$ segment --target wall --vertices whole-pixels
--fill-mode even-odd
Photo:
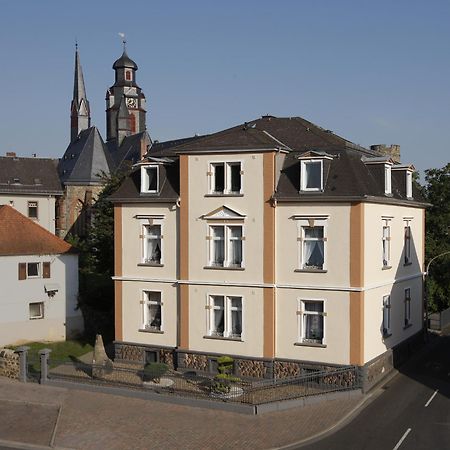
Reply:
[[[9,194],[0,194],[0,205],[4,204],[12,206],[18,211],[25,216],[28,217],[28,201],[38,202],[38,220],[33,219],[40,225],[55,235],[55,196],[35,195],[31,194],[27,195]]]
[[[66,255],[62,258],[55,255],[32,255],[30,256],[8,256],[0,258],[0,273],[2,273],[2,291],[0,295],[0,345],[13,344],[39,340],[54,341],[64,340],[66,336],[66,324],[67,314],[72,318],[79,321],[81,316],[81,311],[74,311],[78,293],[78,286],[77,255]],[[23,280],[18,280],[18,263],[34,262],[51,262],[51,277],[45,279],[40,277]],[[29,319],[29,303],[44,302],[44,319]],[[59,284],[59,290],[53,297],[49,297],[44,288],[47,284]]]

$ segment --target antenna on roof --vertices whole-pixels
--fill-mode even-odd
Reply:
[[[78,46],[77,37],[75,37],[75,46],[76,52],[78,50]]]
[[[118,35],[122,38],[123,50],[125,53],[126,49],[126,44],[125,33],[121,32],[119,32]]]

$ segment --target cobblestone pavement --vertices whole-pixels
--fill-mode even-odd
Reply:
[[[55,407],[62,407],[56,427],[55,446],[77,449],[238,449],[244,448],[259,449],[276,448],[305,439],[329,428],[341,420],[360,403],[361,398],[349,398],[323,402],[300,408],[254,416],[195,407],[191,407],[93,392],[44,386],[29,383],[25,384],[4,378],[0,378],[1,417],[13,418],[18,431],[31,420],[28,412],[21,414],[10,408],[8,404],[40,404],[46,407],[40,409],[42,434],[48,437],[54,431]],[[0,439],[13,440],[10,435],[0,428]],[[42,444],[41,440],[32,443]],[[20,435],[14,440],[20,440]]]

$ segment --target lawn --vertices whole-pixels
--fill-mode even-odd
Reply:
[[[29,347],[28,358],[35,368],[39,368],[39,350],[46,348],[52,350],[50,354],[50,366],[53,367],[59,364],[58,363],[71,361],[93,350],[93,346],[87,343],[73,340],[67,340],[69,341],[51,342],[35,342],[24,344]],[[10,347],[15,349],[18,347]]]

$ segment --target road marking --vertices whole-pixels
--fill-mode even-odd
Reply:
[[[436,390],[432,395],[425,405],[425,407],[428,407],[431,402],[434,398],[438,392],[438,390]]]
[[[400,446],[407,436],[411,431],[411,427],[410,429],[409,427],[402,437],[398,442],[394,448],[393,450],[397,450]]]

